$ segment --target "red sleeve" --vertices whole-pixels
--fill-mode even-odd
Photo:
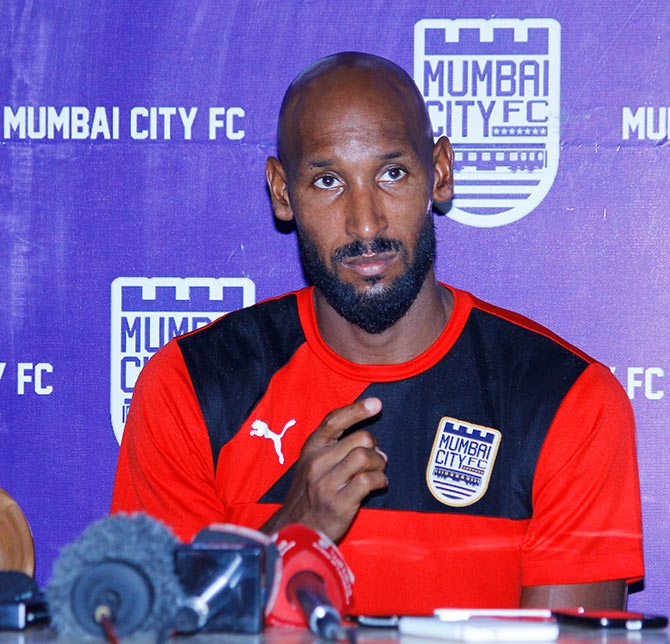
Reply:
[[[592,364],[581,376],[565,398],[554,419],[539,457],[533,488],[533,516],[523,548],[522,585],[527,586],[583,583],[619,579],[636,580],[643,576],[642,534],[640,500],[633,411],[626,393],[608,369],[601,364]]]
[[[213,460],[208,435],[190,378],[177,342],[173,340],[155,354],[141,372],[135,388],[119,454],[111,508],[112,513],[142,511],[166,523],[181,540],[189,541],[195,533],[207,525],[222,520],[226,510],[216,494]]]

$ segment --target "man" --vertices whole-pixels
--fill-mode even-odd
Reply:
[[[609,370],[538,325],[436,281],[432,204],[452,197],[452,150],[446,137],[434,143],[427,110],[409,75],[391,62],[366,54],[342,53],[321,60],[303,72],[287,91],[278,120],[278,158],[267,159],[267,178],[276,217],[296,223],[304,272],[314,286],[228,315],[204,329],[172,341],[150,360],[138,382],[120,453],[112,511],[144,510],[167,522],[185,540],[213,521],[238,523],[270,532],[299,521],[328,535],[339,544],[356,577],[355,611],[363,613],[428,613],[438,606],[549,606],[624,607],[627,582],[642,577],[641,528],[633,417],[628,399]]]

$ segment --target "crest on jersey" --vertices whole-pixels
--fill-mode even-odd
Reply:
[[[474,425],[453,418],[443,417],[440,421],[426,472],[428,488],[436,499],[445,505],[460,507],[473,504],[484,495],[488,487],[501,439],[501,432],[495,429]]]
[[[455,193],[446,214],[462,224],[478,227],[496,227],[514,222],[531,212],[548,194],[557,173],[560,146],[559,131],[560,103],[560,24],[552,19],[497,19],[424,19],[415,24],[414,80],[422,93],[430,114],[435,137],[445,135],[450,138],[454,152],[454,175]]]

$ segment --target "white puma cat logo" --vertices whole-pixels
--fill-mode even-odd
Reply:
[[[281,441],[287,430],[296,423],[296,419],[290,419],[285,425],[280,434],[274,433],[264,421],[258,420],[253,421],[250,436],[258,436],[268,438],[272,441],[279,460],[279,464],[284,465],[284,456],[282,452],[282,446]]]

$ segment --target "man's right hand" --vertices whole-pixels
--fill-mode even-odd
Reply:
[[[363,499],[372,491],[386,487],[388,483],[385,473],[387,457],[377,446],[374,436],[366,430],[358,430],[342,438],[342,434],[350,427],[379,413],[383,405],[378,398],[367,398],[330,412],[304,444],[295,467],[295,473],[284,504],[261,529],[270,534],[292,523],[301,523],[325,534],[336,543],[342,538],[352,523]]]

